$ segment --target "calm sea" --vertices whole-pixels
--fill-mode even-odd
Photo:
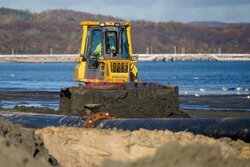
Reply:
[[[214,61],[212,62],[202,61],[204,62],[197,61],[193,62],[189,61],[182,62],[179,61],[175,62],[140,62],[136,63],[139,73],[139,77],[142,81],[149,82],[156,82],[164,84],[171,83],[171,85],[176,85],[180,87],[180,94],[248,94],[250,90],[250,62],[218,62]],[[0,63],[0,91],[6,90],[15,91],[25,91],[29,90],[44,91],[60,91],[61,88],[77,85],[79,83],[73,81],[73,70],[76,63]]]
[[[250,62],[210,62],[202,61],[204,62],[197,61],[193,62],[189,61],[182,62],[179,61],[175,62],[139,62],[136,64],[139,72],[139,77],[142,81],[149,82],[155,82],[165,84],[169,82],[173,85],[179,85],[179,94],[197,95],[214,94],[240,94],[247,97],[250,92]],[[0,91],[49,91],[58,92],[62,88],[79,85],[78,83],[73,81],[73,71],[76,63],[0,63]],[[21,105],[39,107],[46,107],[58,109],[59,105],[59,101],[57,100],[52,101],[44,100],[39,101],[35,100],[29,101],[20,99],[20,101],[0,101],[0,106],[10,108],[12,108],[16,105]],[[201,107],[203,106],[190,106],[193,108]]]

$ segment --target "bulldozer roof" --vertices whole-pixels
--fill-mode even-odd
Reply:
[[[102,21],[98,22],[93,22],[87,21],[83,21],[82,20],[81,25],[94,26],[131,26],[131,23],[127,22],[119,22],[121,23],[117,22],[100,22]]]

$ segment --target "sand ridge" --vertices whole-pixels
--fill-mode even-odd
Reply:
[[[35,134],[34,129],[30,128],[26,128],[19,125],[13,123],[7,120],[4,120],[0,118],[0,167],[4,166],[35,166],[33,165],[32,165],[33,159],[43,159],[48,162],[50,162],[46,165],[50,165],[56,166],[57,162],[52,156],[48,154],[48,150],[45,148],[44,143],[41,138],[40,136]],[[36,166],[45,166],[45,165],[39,164],[43,162],[38,161],[34,161],[36,164],[37,162]],[[22,162],[24,159],[25,163]]]
[[[132,162],[125,163],[123,162],[111,160],[104,160],[103,167],[147,167],[195,167],[237,167],[249,167],[250,161],[245,159],[240,159],[233,157],[224,158],[220,153],[220,149],[217,145],[199,144],[195,144],[181,145],[176,142],[170,142],[157,150],[156,154],[152,157],[145,157]]]
[[[209,150],[210,146],[215,147],[221,157],[226,158],[230,158],[232,157],[237,160],[250,159],[250,144],[240,140],[234,141],[228,138],[219,139],[218,140],[201,135],[194,135],[188,132],[180,132],[174,133],[170,131],[152,131],[141,129],[138,131],[129,132],[131,131],[111,130],[87,129],[81,128],[59,127],[48,127],[37,131],[34,133],[41,135],[44,141],[46,147],[51,155],[55,157],[61,165],[66,167],[77,166],[93,167],[94,166],[102,166],[104,161],[110,160],[112,162],[118,162],[124,164],[130,164],[146,157],[154,157],[158,153],[157,150],[163,147],[170,147],[165,145],[174,142],[178,145],[176,148],[181,147],[181,149],[190,149],[191,145],[199,145],[197,150]],[[189,155],[188,153],[184,156]]]
[[[48,162],[43,158],[35,158],[23,149],[19,147],[15,146],[14,142],[9,139],[8,139],[1,137],[0,138],[0,166],[4,167],[35,167],[33,166],[40,167],[48,167],[50,166]]]

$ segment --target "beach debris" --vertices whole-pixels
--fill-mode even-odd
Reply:
[[[200,79],[198,77],[194,77],[195,81],[196,80]]]
[[[236,90],[239,91],[243,90],[243,88],[237,87]]]
[[[186,91],[183,93],[186,95],[189,93]]]
[[[195,93],[195,96],[197,97],[201,96],[199,94]]]
[[[228,88],[223,87],[222,90],[224,91],[228,91]]]
[[[11,78],[12,77],[16,76],[14,74],[10,74]]]
[[[201,93],[202,92],[203,92],[207,91],[203,88],[200,88]]]

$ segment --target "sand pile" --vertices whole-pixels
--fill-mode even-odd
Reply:
[[[183,146],[175,142],[176,143],[170,143],[164,146],[157,150],[156,154],[152,157],[148,157],[142,158],[134,162],[126,163],[112,160],[108,160],[104,161],[103,167],[118,167],[116,166],[123,167],[202,167],[229,167],[227,166],[234,167],[249,167],[250,160],[241,160],[234,157],[225,158],[221,156],[219,147],[215,145],[199,144],[191,144]]]
[[[56,166],[57,164],[56,160],[51,156],[48,154],[48,150],[45,147],[43,141],[40,136],[35,134],[34,129],[29,128],[25,128],[19,125],[16,125],[12,123],[7,120],[2,120],[0,117],[0,166],[27,166],[31,165],[32,166],[33,162],[36,162],[37,166],[39,165],[43,166],[44,163],[39,163],[39,161],[34,161],[38,159],[42,159],[47,162],[48,162],[47,165],[51,164],[52,165]],[[7,165],[2,165],[5,164]]]
[[[91,167],[94,166],[112,166],[110,165],[118,166],[117,163],[126,166],[141,166],[147,162],[149,162],[149,166],[160,166],[160,164],[154,164],[155,160],[162,164],[169,164],[170,166],[179,165],[182,166],[182,159],[184,163],[191,163],[191,166],[200,166],[209,163],[205,166],[211,166],[215,164],[220,163],[221,159],[226,158],[222,163],[223,164],[231,165],[231,162],[241,162],[236,165],[241,165],[250,164],[250,144],[240,141],[233,141],[229,138],[225,138],[217,140],[200,135],[195,135],[185,132],[174,133],[169,131],[154,131],[142,130],[130,132],[130,131],[105,130],[91,129],[86,129],[62,127],[48,127],[48,128],[37,130],[36,133],[41,135],[44,141],[46,147],[51,155],[55,157],[61,165],[66,167],[77,166]]]
[[[32,167],[36,166],[37,167],[48,167],[50,166],[48,162],[44,159],[40,158],[36,159],[27,152],[21,148],[16,147],[12,142],[12,141],[6,139],[2,137],[0,137],[0,166],[7,167]]]

